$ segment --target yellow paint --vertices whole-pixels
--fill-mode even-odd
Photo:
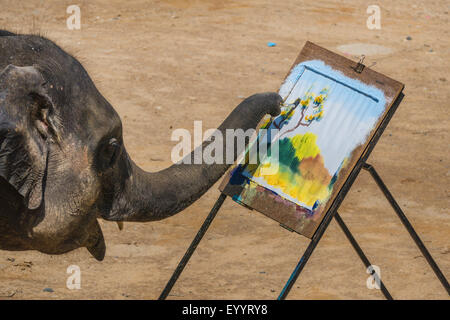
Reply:
[[[291,138],[291,142],[296,150],[295,153],[296,157],[301,161],[304,158],[312,157],[316,157],[316,155],[320,153],[320,150],[316,143],[317,137],[316,135],[310,132],[303,134],[304,135],[299,134]]]
[[[257,170],[252,174],[256,177],[262,177],[269,185],[273,186],[294,198],[309,206],[313,206],[317,200],[324,202],[330,195],[330,191],[327,186],[332,179],[324,165],[323,160],[320,154],[320,150],[316,143],[317,137],[315,134],[309,132],[304,134],[299,134],[289,139],[295,150],[295,154],[300,162],[299,169],[300,173],[294,173],[285,166],[279,170],[274,174],[269,174],[265,175],[261,173],[261,168],[266,168],[270,166],[270,159],[259,166]]]

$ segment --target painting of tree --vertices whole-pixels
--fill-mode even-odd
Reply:
[[[365,92],[370,92],[368,88],[358,87],[358,83],[345,80],[335,72],[335,77],[323,76],[324,72],[314,69],[321,64],[314,62],[315,68],[298,69],[298,75],[284,84],[289,90],[280,90],[285,93],[285,103],[279,116],[266,122],[262,127],[267,129],[261,139],[268,142],[267,155],[261,159],[259,163],[243,165],[243,175],[258,185],[262,186],[291,201],[300,205],[308,212],[313,212],[321,205],[326,203],[332,194],[334,184],[339,173],[352,151],[362,143],[379,115],[383,99],[378,91],[376,96]],[[278,143],[278,158],[273,157],[271,149],[274,142]],[[276,162],[275,171],[268,170]],[[278,133],[272,133],[271,129],[278,129]],[[333,70],[327,70],[330,75]]]
[[[297,98],[292,105],[292,111],[300,105],[300,117],[296,125],[290,129],[284,132],[283,135],[296,130],[300,126],[308,127],[315,121],[319,122],[323,118],[324,114],[324,104],[329,94],[329,87],[324,87],[317,96],[312,92],[311,87],[302,98]],[[307,112],[311,110],[313,112]]]

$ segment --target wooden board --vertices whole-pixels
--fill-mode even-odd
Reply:
[[[307,41],[278,91],[285,101],[281,115],[273,119],[267,119],[260,124],[258,137],[245,153],[227,173],[219,189],[238,203],[262,213],[306,237],[311,238],[346,181],[350,173],[366,150],[367,146],[404,86],[401,83],[365,67],[361,73],[354,71],[357,63]],[[257,149],[260,144],[267,144],[269,152],[260,154],[256,162],[249,163],[249,154]]]

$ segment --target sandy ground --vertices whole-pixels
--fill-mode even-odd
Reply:
[[[377,1],[381,7],[381,30],[369,30],[366,25],[368,1],[245,1],[142,1],[77,1],[81,8],[82,24],[80,31],[69,31],[66,26],[66,9],[73,1],[28,1],[0,0],[0,27],[22,32],[41,32],[75,55],[84,65],[105,97],[114,105],[123,120],[125,141],[129,152],[138,164],[151,171],[169,166],[171,149],[176,143],[169,140],[173,129],[186,128],[193,131],[193,120],[203,120],[204,129],[216,127],[243,98],[256,92],[276,91],[305,41],[309,40],[335,51],[340,48],[355,61],[359,44],[372,44],[365,64],[404,83],[406,97],[370,158],[406,213],[446,276],[450,278],[450,186],[449,125],[449,1]],[[182,213],[164,221],[144,224],[127,223],[121,233],[114,223],[101,221],[107,244],[107,254],[104,262],[96,262],[84,248],[61,256],[50,256],[34,252],[0,252],[0,299],[156,299],[219,194],[216,185],[196,203]],[[228,199],[169,297],[173,299],[251,298],[258,299],[275,299],[309,241],[278,226],[275,222]],[[362,172],[339,211],[373,263],[381,268],[382,278],[394,297],[400,299],[449,299],[447,294],[368,173]],[[366,289],[366,270],[334,220],[290,294],[290,299],[381,299],[381,291]],[[68,265],[79,265],[82,273],[81,291],[66,289]],[[267,41],[277,42],[275,47],[267,47]]]

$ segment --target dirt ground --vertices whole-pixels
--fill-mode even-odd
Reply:
[[[405,84],[406,97],[369,159],[391,190],[446,276],[450,278],[450,204],[449,107],[450,95],[449,24],[449,1],[377,1],[381,8],[381,30],[369,30],[366,26],[368,1],[263,1],[191,1],[181,0],[159,1],[130,0],[76,1],[81,9],[81,30],[68,30],[66,9],[73,1],[32,1],[0,0],[0,28],[21,32],[41,32],[78,58],[84,65],[104,96],[112,103],[122,118],[127,149],[136,162],[151,172],[170,166],[171,149],[177,143],[170,140],[173,128],[186,128],[193,131],[193,120],[203,120],[203,129],[215,128],[243,98],[257,92],[276,91],[305,41],[309,40],[337,52],[339,48],[357,48],[363,44],[380,45],[366,54],[365,64]],[[35,252],[16,252],[0,251],[0,299],[156,299],[219,194],[216,185],[196,203],[180,214],[160,222],[140,224],[127,222],[123,231],[119,231],[115,223],[101,221],[107,245],[107,253],[103,262],[97,262],[83,248],[61,256],[50,256]],[[275,299],[308,244],[308,239],[283,229],[275,222],[228,199],[172,292],[170,299]],[[340,213],[373,263],[381,268],[381,276],[395,299],[449,299],[447,294],[368,173],[362,172],[340,209]],[[368,273],[334,220],[290,294],[289,299],[382,299],[381,291],[366,288]],[[80,290],[69,290],[66,285],[68,265],[79,265],[82,274]],[[357,61],[358,52],[340,52]],[[268,41],[277,43],[275,47],[267,46]]]

